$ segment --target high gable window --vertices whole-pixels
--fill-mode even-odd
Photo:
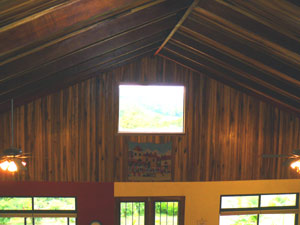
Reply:
[[[184,133],[184,104],[185,90],[184,86],[174,86],[152,85],[119,85],[119,117],[118,132],[121,133]]]

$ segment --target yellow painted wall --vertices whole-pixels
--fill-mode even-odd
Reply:
[[[202,219],[206,221],[205,225],[219,225],[219,219],[220,195],[245,194],[270,193],[291,193],[300,192],[300,180],[255,180],[251,181],[235,181],[213,182],[154,182],[150,183],[144,182],[119,182],[115,183],[115,197],[128,196],[186,196],[185,209],[185,225],[198,225],[200,220]]]

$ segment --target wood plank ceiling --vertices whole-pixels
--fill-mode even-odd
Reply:
[[[225,83],[300,115],[300,3],[295,0],[258,0],[254,1],[236,0],[197,0],[193,2],[184,0],[108,0],[104,1],[92,0],[35,0],[31,1],[3,0],[0,5],[0,111],[8,110],[9,106],[9,99],[14,98],[17,104],[22,104],[43,95],[96,75],[103,71],[122,64],[146,54],[152,54],[159,49],[159,55],[170,59]]]
[[[1,14],[0,21],[0,111],[7,110],[9,106],[9,99],[14,98],[17,105],[22,104],[38,97],[98,74],[107,69],[124,63],[137,57],[154,52],[163,41],[182,16],[189,5],[189,1],[158,0],[154,1],[146,0],[109,0],[105,1],[91,0],[71,0],[67,1],[57,0],[50,1],[40,0],[30,1],[4,1],[0,3]]]
[[[258,96],[263,99],[294,112],[300,116],[300,5],[298,1],[258,0],[254,1],[234,0],[218,0],[208,1],[199,1],[175,33],[158,54],[161,55],[214,78],[246,92]]]

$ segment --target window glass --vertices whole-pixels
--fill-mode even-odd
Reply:
[[[123,225],[144,225],[145,223],[145,202],[121,202],[120,205],[120,224]]]
[[[258,207],[259,197],[257,196],[222,196],[221,199],[221,209],[233,209],[250,208],[256,208]]]
[[[25,223],[24,218],[20,217],[0,217],[0,224],[3,225],[24,225]]]
[[[33,225],[33,218],[25,218],[26,220],[26,225]]]
[[[40,225],[49,225],[47,224],[56,225],[76,225],[76,218],[73,217],[69,218],[65,211],[58,211],[61,210],[67,210],[71,211],[72,215],[76,212],[76,199],[73,197],[0,197],[0,210],[3,210],[1,214],[6,216],[4,217],[0,217],[0,225],[33,225],[31,224]],[[47,217],[39,217],[31,218],[37,211],[34,210],[47,210]],[[33,201],[33,206],[31,205]]]
[[[257,225],[257,215],[223,215],[225,216],[220,216],[220,225]]]
[[[295,214],[260,214],[259,219],[259,224],[262,225],[274,225],[272,224],[281,225],[294,225],[295,223]]]
[[[71,197],[34,197],[34,210],[75,210],[76,208],[75,198]]]
[[[155,202],[155,225],[177,225],[178,223],[178,202],[173,202],[175,201],[169,202],[164,202]]]
[[[147,133],[184,133],[184,86],[140,85],[119,85],[119,125],[118,132]]]
[[[34,221],[35,225],[50,225],[48,224],[55,225],[68,225],[68,218],[64,217],[45,217],[41,218],[34,218]]]
[[[261,195],[261,207],[275,207],[292,206],[296,206],[296,202],[297,196],[296,194],[277,194],[275,195]]]
[[[18,197],[0,197],[0,210],[32,210],[32,198]]]
[[[69,225],[76,225],[76,218],[69,218]]]

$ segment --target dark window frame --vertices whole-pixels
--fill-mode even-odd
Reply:
[[[26,221],[26,218],[33,218],[33,225],[34,223],[34,218],[45,217],[45,215],[47,215],[46,217],[66,217],[69,225],[69,219],[75,217],[76,225],[77,223],[77,197],[75,196],[0,196],[0,198],[29,198],[31,199],[31,203],[32,209],[30,210],[0,210],[0,217],[24,217],[24,221]],[[48,210],[34,209],[34,198],[74,198],[75,200],[75,210]]]
[[[248,211],[267,210],[276,210],[283,209],[281,210],[288,209],[298,209],[299,207],[299,193],[269,193],[265,194],[250,194],[232,195],[221,195],[220,198],[220,208],[219,206],[220,212],[233,211]],[[244,208],[225,208],[223,209],[221,208],[222,204],[222,197],[243,197],[245,196],[258,196],[258,207]],[[296,194],[296,205],[294,206],[276,206],[264,207],[260,206],[261,204],[261,196],[264,195],[283,195],[286,194]]]
[[[116,225],[120,225],[120,203],[125,202],[145,202],[145,225],[153,225],[155,221],[155,202],[163,202],[174,201],[178,202],[178,225],[184,225],[185,200],[185,196],[152,196],[150,197],[115,197],[115,223]]]
[[[220,216],[231,215],[249,215],[247,214],[257,215],[257,224],[259,224],[259,221],[260,215],[269,214],[295,214],[295,219],[294,224],[297,225],[299,220],[299,213],[293,211],[289,212],[288,210],[299,210],[299,193],[292,192],[294,193],[269,193],[251,194],[247,194],[225,195],[221,195],[220,198],[220,204],[219,208]],[[222,206],[222,197],[242,197],[244,196],[258,196],[258,207],[248,208],[221,208]],[[261,204],[261,196],[270,195],[284,195],[287,194],[295,194],[296,196],[296,205],[294,206],[278,206],[262,207]],[[245,211],[245,214],[241,213]],[[228,213],[232,213],[233,214],[228,214]]]
[[[172,135],[176,136],[181,135],[186,135],[187,114],[187,108],[186,110],[187,102],[187,84],[183,82],[173,82],[169,83],[159,82],[118,82],[115,89],[116,93],[116,99],[115,97],[116,103],[116,111],[117,109],[116,118],[116,134],[121,136],[126,135],[142,135],[140,136],[147,135],[168,135],[166,136]],[[127,85],[148,86],[183,86],[184,90],[183,97],[183,131],[181,132],[127,132],[119,131],[119,122],[120,124],[119,117],[120,96],[119,90],[119,86],[121,85]]]

